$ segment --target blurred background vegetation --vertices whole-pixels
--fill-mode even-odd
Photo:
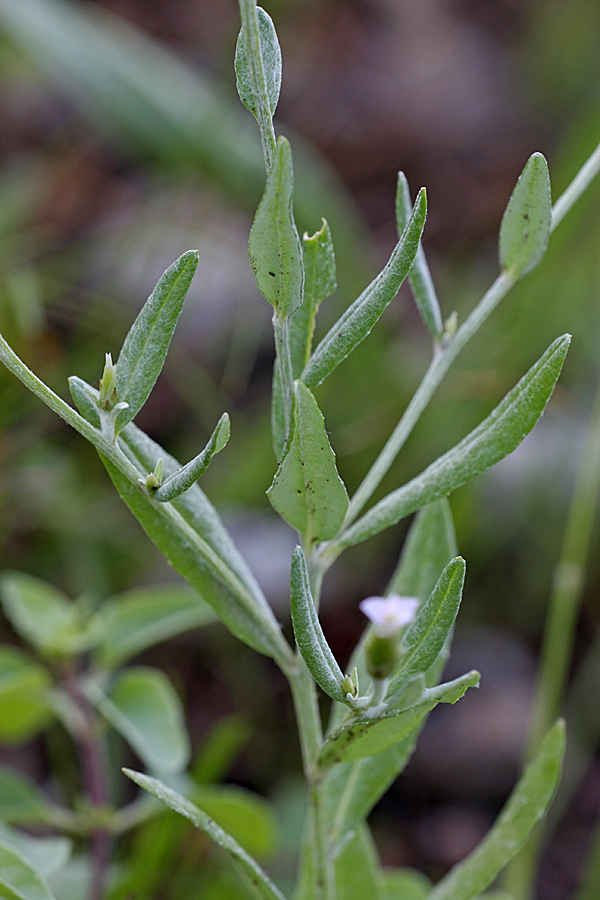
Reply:
[[[130,322],[164,268],[186,248],[200,248],[200,265],[162,377],[138,423],[175,455],[188,460],[202,445],[223,409],[232,415],[232,441],[204,477],[206,487],[284,621],[292,535],[273,515],[264,494],[275,468],[267,426],[272,348],[269,310],[256,291],[247,258],[247,236],[264,181],[257,129],[235,93],[232,58],[239,25],[236,0],[0,0],[0,329],[33,369],[64,397],[71,373],[97,383],[106,350],[116,355]],[[549,160],[555,199],[600,139],[600,5],[594,0],[267,0],[283,48],[284,78],[276,125],[293,141],[297,179],[296,212],[300,230],[317,231],[323,214],[332,225],[341,288],[321,311],[323,329],[368,282],[393,248],[395,173],[403,168],[414,191],[425,184],[430,202],[425,244],[445,316],[456,310],[461,321],[497,273],[496,238],[503,209],[529,153],[540,149]],[[542,266],[515,289],[455,366],[380,492],[409,478],[474,427],[559,333],[570,331],[575,339],[559,387],[543,420],[515,455],[452,497],[460,550],[468,562],[466,597],[451,672],[473,666],[482,670],[483,688],[474,698],[433,718],[410,769],[374,816],[383,862],[442,871],[479,840],[516,774],[545,607],[582,439],[600,374],[600,186],[596,183],[554,235]],[[35,573],[69,592],[99,598],[137,585],[169,582],[174,577],[116,497],[95,454],[4,371],[0,371],[0,567]],[[150,654],[173,676],[188,706],[188,725],[197,748],[224,712],[246,715],[246,743],[232,764],[229,779],[287,799],[283,813],[292,817],[297,755],[289,699],[271,667],[214,626]],[[403,290],[371,337],[318,392],[342,475],[352,492],[397,420],[426,368],[431,350],[408,291]],[[395,565],[405,524],[345,556],[326,587],[324,627],[342,661],[362,630],[357,600],[382,591]],[[595,766],[564,821],[561,841],[550,849],[542,888],[544,900],[569,896],[585,846],[582,835],[600,806],[600,769]],[[578,655],[586,654],[599,621],[599,555],[593,552],[578,636]],[[4,751],[43,777],[45,762],[35,748]],[[280,754],[283,730],[290,735],[285,757]]]

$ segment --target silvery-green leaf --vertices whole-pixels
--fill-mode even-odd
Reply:
[[[214,456],[226,446],[230,436],[230,422],[228,414],[224,413],[215,428],[206,446],[196,457],[163,482],[154,495],[154,498],[161,502],[171,501],[188,490],[206,471]]]
[[[420,607],[417,617],[407,629],[402,642],[403,652],[398,666],[391,679],[387,696],[391,696],[412,677],[417,674],[426,672],[439,656],[452,630],[460,605],[465,575],[465,562],[459,556],[446,566],[428,600]]]
[[[267,178],[267,183],[254,220],[249,239],[249,253],[251,265],[259,291],[274,308],[277,316],[282,320],[293,314],[303,302],[303,278],[302,249],[293,216],[293,173],[291,149],[288,141],[282,137],[278,140],[273,164]]]
[[[366,823],[361,823],[335,860],[335,872],[336,900],[383,900],[387,900],[384,890],[383,874],[379,862],[377,851],[370,831]]]
[[[552,210],[550,181],[547,162],[541,153],[534,153],[529,159],[514,189],[503,216],[500,229],[499,246],[500,267],[512,279],[520,278],[538,265],[545,253],[550,235]]]
[[[181,702],[170,681],[160,670],[139,666],[128,668],[116,676],[105,693],[94,683],[90,683],[87,689],[90,698],[104,718],[113,726],[152,770],[163,773],[174,773],[182,771],[189,761],[190,749]]]
[[[376,534],[423,506],[446,496],[511,453],[533,428],[543,412],[558,379],[570,342],[570,334],[555,340],[544,354],[484,421],[456,446],[439,458],[415,478],[383,499],[341,535],[336,544],[349,547]]]
[[[410,269],[416,255],[425,222],[427,206],[425,189],[421,189],[417,197],[408,223],[388,262],[382,271],[342,315],[317,346],[303,372],[302,379],[306,385],[312,389],[318,385],[366,338],[389,304],[397,294]]]
[[[385,593],[419,597],[423,602],[429,597],[437,582],[440,573],[450,561],[458,556],[452,513],[447,499],[445,498],[425,507],[418,512],[405,540],[398,564]]]
[[[387,750],[405,739],[414,729],[418,728],[423,718],[439,703],[455,703],[462,697],[468,688],[478,686],[480,677],[478,672],[473,671],[452,681],[434,688],[424,690],[418,703],[406,709],[378,712],[372,710],[358,716],[349,723],[343,725],[327,738],[319,754],[319,764],[324,768],[339,763],[376,755]]]
[[[98,406],[98,393],[93,390],[86,382],[77,376],[70,376],[68,380],[69,389],[74,402],[77,409],[82,416],[96,428],[100,428],[101,424]]]
[[[197,484],[169,505],[156,503],[129,481],[105,458],[100,455],[121,497],[138,519],[146,532],[175,568],[213,609],[233,634],[260,652],[280,658],[286,647],[273,612],[251,572],[235,547],[215,510]],[[165,476],[169,476],[181,467],[178,461],[131,423],[118,438],[124,449],[141,473],[153,471],[159,458],[163,459]],[[172,508],[177,512],[176,517],[168,510]]]
[[[327,779],[327,789],[335,837],[353,829],[358,821],[366,817],[410,759],[420,732],[418,727],[403,741],[381,754],[340,765],[332,769]],[[386,593],[416,596],[425,602],[436,585],[439,574],[457,552],[456,538],[449,503],[445,498],[421,510],[415,517],[404,544],[399,564]],[[367,629],[347,667],[349,672],[357,666],[361,686],[369,683],[364,660],[364,642],[371,629]],[[346,707],[337,704],[333,706],[332,728],[339,727]],[[437,661],[425,678],[427,687],[435,686],[439,678]]]
[[[158,586],[135,589],[108,599],[102,604],[99,613],[104,625],[104,637],[95,652],[95,658],[100,667],[115,668],[147,648],[178,634],[216,621],[215,611],[200,599],[198,594],[185,585],[174,584],[169,586]]]
[[[280,48],[274,25],[271,18],[261,7],[257,7],[257,15],[260,38],[260,47],[263,71],[271,115],[274,115],[279,97],[282,75],[282,61]],[[237,88],[241,101],[252,114],[256,116],[257,112],[257,105],[252,75],[249,69],[243,27],[238,36],[235,53],[235,67]]]
[[[300,547],[296,547],[292,560],[291,575],[291,610],[294,633],[298,647],[307,667],[320,687],[334,700],[344,703],[344,694],[341,688],[341,683],[344,677],[323,633],[315,607],[311,591],[308,572],[304,555]]]
[[[415,300],[421,316],[424,323],[434,338],[439,338],[443,332],[444,327],[438,300],[433,282],[422,246],[420,243],[415,258],[409,273],[409,279]],[[403,172],[398,173],[396,200],[396,216],[398,235],[402,234],[409,220],[411,209],[410,191],[407,180]]]
[[[125,339],[116,364],[118,400],[129,405],[118,414],[118,428],[122,428],[135,417],[145,403],[163,367],[170,342],[188,290],[198,265],[198,251],[187,251],[166,270],[142,308]]]
[[[321,229],[310,237],[306,232],[303,236],[304,289],[304,300],[301,306],[290,319],[290,350],[294,377],[299,377],[309,359],[312,347],[316,316],[321,302],[336,290],[337,282],[334,250],[329,226],[324,218]]]
[[[534,828],[546,812],[556,790],[560,777],[565,744],[565,733],[564,722],[559,721],[550,730],[545,737],[537,754],[516,785],[496,822],[490,831],[476,849],[437,883],[428,896],[428,900],[471,900],[476,897],[490,884],[509,861],[525,844]]]
[[[0,843],[0,892],[9,900],[55,900],[44,880],[22,854],[6,844]]]
[[[259,795],[236,785],[199,785],[190,785],[189,798],[223,829],[231,835],[247,852],[259,857],[265,857],[273,853],[279,844],[280,832],[279,824],[274,806],[271,802]]]
[[[221,828],[204,812],[181,795],[165,785],[157,779],[149,777],[140,773],[125,769],[124,773],[145,790],[151,793],[164,804],[190,821],[198,828],[203,831],[224,850],[245,880],[253,895],[261,900],[285,900],[284,896],[252,857],[228,834]]]
[[[348,497],[345,487],[338,474],[333,451],[330,446],[323,418],[315,399],[307,387],[301,382],[294,382],[291,434],[286,451],[267,494],[272,505],[281,517],[304,536],[305,546],[334,536],[340,530],[348,505]]]

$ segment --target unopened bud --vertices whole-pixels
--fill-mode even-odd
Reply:
[[[105,353],[105,364],[102,377],[99,384],[99,404],[101,408],[107,411],[113,409],[117,402],[117,388],[116,369],[112,361],[111,353]]]

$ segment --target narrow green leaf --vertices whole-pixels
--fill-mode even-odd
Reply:
[[[295,382],[292,415],[292,429],[287,449],[267,494],[273,507],[288,523],[303,535],[306,546],[336,535],[342,523],[348,506],[348,497],[345,487],[338,474],[335,462],[335,456],[329,442],[323,418],[315,399],[307,387],[300,382]]]
[[[161,671],[152,668],[139,666],[129,668],[117,675],[105,694],[94,682],[88,684],[87,691],[91,700],[100,712],[131,746],[137,754],[152,770],[163,773],[174,773],[182,771],[189,761],[190,749],[181,702],[170,681]]]
[[[335,543],[339,546],[350,546],[368,538],[391,526],[417,509],[447,495],[512,452],[532,429],[542,414],[558,379],[570,342],[570,335],[565,335],[553,342],[545,353],[483,422],[458,444],[404,486],[388,495],[341,535]]]
[[[155,499],[161,502],[171,501],[189,489],[206,471],[214,456],[226,446],[230,436],[230,422],[228,414],[223,413],[206,446],[196,457],[167,479],[158,489],[155,494]]]
[[[358,821],[367,816],[409,761],[421,730],[420,726],[400,743],[379,755],[336,766],[331,771],[327,780],[327,793],[330,798],[331,817],[335,838],[353,829]],[[439,573],[457,553],[456,539],[449,502],[445,498],[421,510],[413,521],[404,545],[398,567],[386,592],[419,597],[424,603],[436,585]],[[369,682],[364,659],[364,643],[370,632],[368,627],[348,665],[349,672],[357,666],[361,686]],[[425,680],[428,687],[436,685],[448,651],[446,646],[437,662],[427,674]],[[334,729],[341,724],[345,708],[336,704],[333,708],[332,720]]]
[[[193,787],[189,798],[249,853],[257,857],[266,857],[275,851],[279,842],[279,826],[273,804],[257,794],[234,785],[216,785],[210,786]]]
[[[56,588],[42,580],[24,573],[7,571],[0,576],[0,595],[5,614],[17,631],[30,643],[43,652],[54,654],[76,655],[95,646],[102,637],[102,624],[97,616],[84,616],[79,606]]]
[[[274,115],[279,98],[282,76],[282,61],[280,48],[274,25],[271,18],[261,7],[257,7],[257,14],[260,37],[260,50],[271,116]],[[244,29],[241,28],[238,38],[235,53],[235,67],[237,88],[241,101],[252,114],[257,118],[257,105],[252,78],[249,70],[244,37]]]
[[[320,687],[333,699],[342,703],[345,699],[341,684],[344,676],[324,636],[311,593],[309,577],[304,555],[300,547],[296,547],[292,558],[291,577],[291,609],[294,632],[298,647],[307,667]]]
[[[98,392],[93,389],[82,379],[77,376],[70,376],[68,380],[69,389],[73,400],[78,411],[86,420],[96,428],[100,429],[101,425],[100,415],[98,405]]]
[[[410,677],[427,671],[439,656],[452,630],[460,605],[465,576],[465,561],[458,557],[446,566],[428,600],[420,608],[416,618],[406,631],[403,641],[403,654],[397,669],[391,679],[388,691],[390,697],[405,684]]]
[[[405,596],[416,596],[424,602],[429,597],[437,582],[440,573],[450,561],[458,556],[456,538],[450,505],[448,499],[444,498],[425,507],[418,512],[406,538],[398,564],[385,593]]]
[[[147,648],[176,635],[216,621],[215,611],[188,587],[176,584],[168,586],[140,588],[110,598],[102,604],[99,613],[104,624],[104,638],[94,654],[100,667],[115,668]]]
[[[550,235],[552,211],[550,181],[547,162],[541,153],[534,153],[529,159],[514,189],[503,216],[500,229],[499,246],[500,267],[507,275],[515,280],[525,275],[538,265],[545,253]]]
[[[448,683],[424,690],[418,703],[405,709],[378,713],[372,710],[343,725],[326,739],[319,756],[319,764],[324,768],[338,763],[378,754],[401,742],[413,729],[417,728],[427,713],[439,703],[455,703],[462,697],[468,688],[478,686],[480,677],[478,672],[473,671]]]
[[[47,727],[54,717],[54,712],[50,696],[52,685],[52,679],[48,670],[14,647],[2,646],[0,650],[0,742],[8,744],[16,744],[30,740]]]
[[[431,887],[431,883],[425,875],[415,870],[407,869],[387,869],[383,869],[384,888],[384,900],[427,900]]]
[[[5,896],[10,900],[55,900],[46,883],[29,862],[18,852],[8,845],[0,843],[0,891],[7,892]]]
[[[0,808],[3,821],[14,824],[25,823],[35,824],[41,821],[45,821],[45,814],[48,804],[45,798],[34,782],[30,780],[22,773],[4,766],[0,766]]]
[[[265,191],[259,205],[250,234],[249,243],[249,253],[251,265],[260,294],[275,308],[276,315],[282,320],[290,316],[301,306],[303,299],[303,278],[302,249],[293,216],[293,173],[291,149],[288,141],[281,136],[277,143],[273,165],[268,175]]]
[[[290,319],[290,348],[294,378],[299,378],[310,357],[317,313],[321,303],[336,290],[337,285],[334,249],[329,226],[324,218],[321,229],[310,237],[306,232],[303,236],[303,260],[305,276],[304,287],[304,300],[301,306]]]
[[[427,206],[425,189],[421,189],[416,199],[408,224],[384,269],[343,314],[317,346],[302,374],[302,381],[312,389],[318,385],[365,339],[399,290],[410,269],[416,255],[425,222]]]
[[[443,334],[444,326],[438,300],[433,282],[421,243],[420,243],[414,261],[409,273],[409,279],[415,300],[421,316],[424,323],[434,338],[438,338]],[[403,172],[398,173],[396,200],[396,216],[398,235],[401,236],[408,223],[411,210],[410,192],[407,180]]]
[[[121,411],[118,416],[118,425],[120,430],[136,416],[146,401],[163,367],[170,342],[184,303],[185,297],[197,268],[199,259],[197,251],[187,251],[165,271],[138,315],[123,343],[116,366],[118,401],[128,403],[128,408]]]
[[[215,611],[232,633],[261,653],[280,658],[285,647],[279,626],[270,607],[251,572],[235,547],[212,505],[197,485],[167,505],[157,503],[131,483],[105,458],[100,455],[120,495],[139,521],[146,532],[174,567]],[[131,423],[120,437],[121,443],[140,473],[153,471],[159,458],[163,459],[165,476],[169,476],[181,467],[178,461]],[[168,512],[172,506],[175,514]]]
[[[335,870],[336,900],[383,900],[387,900],[384,890],[384,883],[376,848],[369,829],[366,823],[362,823],[356,830],[353,836],[344,847],[335,860]]]
[[[203,831],[222,848],[234,863],[245,879],[254,896],[263,900],[285,900],[284,896],[272,882],[254,859],[228,834],[221,828],[205,813],[185,798],[156,779],[124,768],[125,774],[140,786],[152,794],[163,803],[193,823],[195,827]]]
[[[535,758],[527,768],[511,794],[501,814],[488,834],[475,850],[464,860],[453,868],[433,889],[427,900],[470,900],[482,892],[495,878],[502,869],[527,841],[533,829],[544,815],[553,797],[560,778],[565,742],[564,722],[558,721],[545,737]]]

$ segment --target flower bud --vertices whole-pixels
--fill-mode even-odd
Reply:
[[[112,361],[111,353],[105,353],[105,364],[102,377],[99,384],[99,406],[106,411],[112,410],[117,402],[117,388],[116,369]]]

